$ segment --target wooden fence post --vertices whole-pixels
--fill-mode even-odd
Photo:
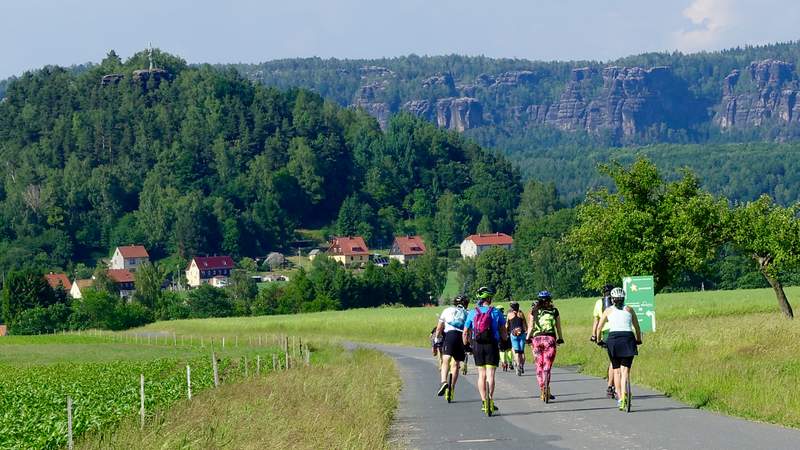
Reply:
[[[215,387],[218,387],[219,385],[218,365],[216,356],[214,352],[212,352],[212,366],[213,370],[214,382]]]
[[[72,399],[68,395],[67,400],[67,407],[68,429],[68,433],[67,437],[68,441],[68,450],[74,450],[73,433],[73,427],[72,404]]]
[[[140,430],[143,430],[145,421],[145,402],[144,379],[144,375],[140,373]]]
[[[191,370],[189,365],[186,366],[187,387],[187,393],[188,401],[192,399],[191,378]]]

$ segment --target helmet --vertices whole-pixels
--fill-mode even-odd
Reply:
[[[519,307],[520,307],[519,303],[515,301],[512,301],[510,304],[510,309],[514,311],[519,311]]]
[[[453,305],[456,306],[461,306],[466,307],[468,304],[468,300],[466,296],[462,295],[457,295],[453,300]]]
[[[484,286],[482,286],[477,290],[476,295],[479,299],[487,299],[492,297],[494,293],[493,292],[491,288]]]
[[[610,296],[613,298],[620,298],[624,299],[625,298],[625,294],[624,290],[618,287],[615,287],[611,292]]]
[[[545,290],[538,292],[537,298],[540,300],[544,300],[546,299],[548,300],[552,299],[551,293],[549,291]]]
[[[504,312],[504,308],[503,306],[499,306],[498,309],[501,313]]]
[[[605,294],[610,292],[613,290],[614,286],[610,284],[607,284],[603,286],[603,293]]]

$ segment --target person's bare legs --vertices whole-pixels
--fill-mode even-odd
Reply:
[[[614,371],[613,367],[611,363],[609,363],[608,368],[608,387],[614,387],[615,383],[614,382]]]
[[[441,383],[445,383],[447,380],[447,374],[450,368],[450,364],[451,356],[449,355],[443,355],[442,358],[441,366],[440,367]]]
[[[619,397],[621,398],[627,396],[627,385],[629,378],[629,373],[630,369],[629,367],[621,366],[619,370],[620,374],[620,384]]]
[[[490,367],[485,367],[486,379],[489,385],[489,393],[488,398],[493,399],[493,396],[495,388],[495,379],[496,367]]]
[[[452,359],[453,364],[452,365],[450,372],[452,376],[452,382],[451,391],[453,390],[457,382],[460,370],[460,362],[454,359]]]
[[[619,369],[613,369],[613,373],[614,383],[618,398],[621,398],[621,394],[623,391],[621,387],[621,370]]]
[[[482,401],[485,401],[487,398],[486,385],[486,381],[487,369],[484,367],[478,366],[478,381],[477,381],[479,393]]]

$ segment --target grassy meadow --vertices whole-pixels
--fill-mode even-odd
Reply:
[[[795,387],[800,376],[800,353],[796,344],[800,339],[800,321],[788,321],[779,314],[772,290],[765,289],[661,294],[656,299],[658,332],[646,334],[633,370],[634,382],[656,389],[692,405],[738,416],[800,428],[800,391]],[[292,334],[327,341],[345,340],[426,347],[431,328],[435,325],[440,308],[387,308],[381,308],[281,316],[194,320],[156,323],[143,328],[148,331],[165,331],[191,335],[228,336],[268,333]],[[556,364],[581,366],[583,371],[596,375],[604,375],[607,363],[605,353],[589,341],[594,298],[556,299],[564,328],[566,345],[560,347]],[[790,301],[800,299],[800,287],[787,288]],[[530,302],[522,301],[523,308],[529,308]]]
[[[290,448],[307,449],[330,448],[352,449],[359,448],[387,449],[387,434],[394,412],[401,383],[392,359],[378,352],[370,350],[342,351],[339,347],[327,346],[317,353],[315,366],[302,369],[302,377],[295,372],[278,372],[266,378],[253,378],[239,383],[224,385],[218,389],[205,391],[190,401],[182,401],[172,408],[158,413],[142,433],[134,417],[113,430],[87,435],[76,447],[82,449],[174,449],[267,448]]]

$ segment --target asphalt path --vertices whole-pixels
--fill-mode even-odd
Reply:
[[[743,420],[693,408],[652,391],[633,387],[632,413],[619,412],[616,402],[605,397],[606,381],[563,368],[554,368],[551,380],[552,392],[557,398],[547,405],[539,400],[534,366],[529,364],[523,376],[498,371],[495,401],[500,410],[490,419],[480,411],[481,403],[476,387],[477,372],[470,364],[468,376],[459,377],[454,403],[449,404],[436,394],[440,381],[430,349],[383,346],[373,346],[395,359],[404,385],[400,397],[398,410],[391,434],[393,443],[409,449],[656,449],[800,449],[800,431]]]

